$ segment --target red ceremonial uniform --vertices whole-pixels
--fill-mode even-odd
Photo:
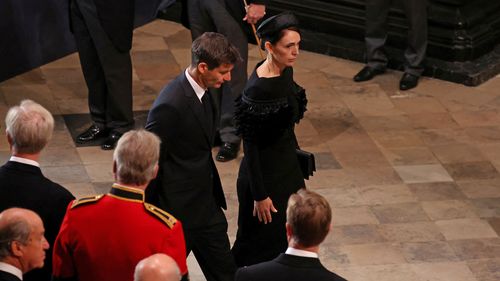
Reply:
[[[140,260],[156,253],[163,253],[172,257],[177,263],[182,274],[187,276],[186,253],[184,236],[181,223],[169,214],[150,204],[144,202],[144,192],[141,190],[114,184],[109,194],[75,200],[68,208],[54,246],[53,263],[53,270],[54,280],[105,281],[132,281],[135,267]]]

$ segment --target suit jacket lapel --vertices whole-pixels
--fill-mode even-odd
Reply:
[[[193,89],[187,80],[184,74],[182,81],[183,86],[185,95],[187,99],[188,104],[193,112],[194,115],[198,121],[199,124],[202,128],[205,134],[206,139],[209,145],[211,145],[212,133],[206,121],[206,118],[202,104],[196,95]]]

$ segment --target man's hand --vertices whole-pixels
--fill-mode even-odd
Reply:
[[[271,223],[272,219],[271,212],[277,213],[278,211],[274,206],[271,199],[268,196],[266,199],[259,201],[254,201],[254,205],[253,216],[257,215],[260,222],[264,222],[264,224]]]
[[[266,6],[261,4],[249,4],[249,5],[245,7],[246,13],[245,17],[242,19],[250,24],[255,24],[266,14],[265,9],[266,11]]]

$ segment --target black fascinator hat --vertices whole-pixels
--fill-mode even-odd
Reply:
[[[264,45],[267,40],[273,44],[280,39],[279,33],[283,30],[288,29],[292,27],[298,31],[298,27],[299,23],[297,19],[293,13],[286,11],[288,12],[283,12],[277,15],[270,17],[262,22],[259,26],[256,33],[257,33],[258,37],[262,39],[260,48],[264,49]]]

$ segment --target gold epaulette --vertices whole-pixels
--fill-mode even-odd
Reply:
[[[173,216],[167,212],[151,204],[144,202],[144,205],[145,209],[154,215],[162,221],[171,229],[173,228],[177,221],[177,219]]]
[[[96,202],[100,200],[103,196],[103,194],[102,194],[94,196],[86,197],[74,200],[71,206],[71,209],[84,204]]]

